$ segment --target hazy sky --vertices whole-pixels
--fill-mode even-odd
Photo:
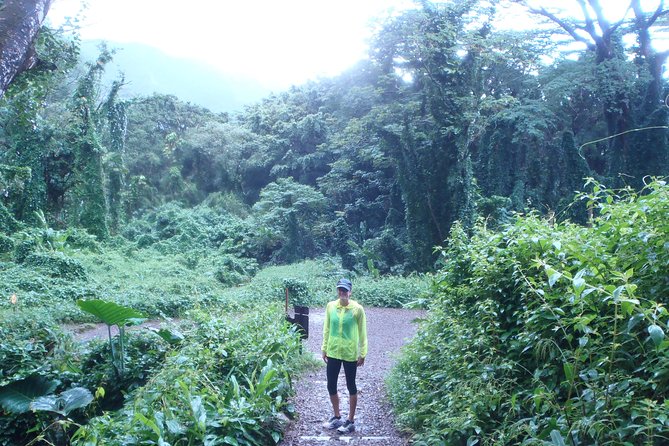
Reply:
[[[88,7],[84,10],[80,32],[82,39],[101,39],[117,42],[137,42],[154,46],[173,56],[192,58],[206,62],[226,73],[254,78],[270,89],[282,89],[321,76],[336,75],[367,55],[367,38],[372,34],[373,19],[387,16],[390,12],[411,5],[410,0],[188,0],[88,0]],[[82,0],[55,0],[47,17],[53,25],[59,25],[65,16],[76,16],[81,9]]]

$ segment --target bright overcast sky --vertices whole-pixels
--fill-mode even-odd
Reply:
[[[321,76],[334,76],[366,56],[368,39],[374,19],[387,16],[391,11],[412,5],[409,0],[134,0],[88,0],[88,7],[84,11],[80,32],[82,39],[103,39],[112,42],[136,42],[154,46],[173,56],[191,58],[206,62],[226,73],[248,77],[258,80],[267,87],[281,89]],[[53,25],[58,26],[65,16],[75,16],[81,9],[82,0],[55,0],[47,17]]]

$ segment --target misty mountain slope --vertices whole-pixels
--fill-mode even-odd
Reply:
[[[155,48],[143,44],[129,43],[107,42],[108,48],[116,50],[113,60],[107,67],[103,82],[109,84],[123,73],[127,84],[122,88],[122,96],[128,98],[138,96],[146,96],[154,93],[173,94],[182,100],[206,107],[215,112],[230,112],[239,110],[245,105],[255,103],[272,92],[255,80],[225,74],[206,64],[193,60],[173,57]],[[82,41],[81,52],[81,59],[85,61],[93,61],[99,53],[100,40]]]

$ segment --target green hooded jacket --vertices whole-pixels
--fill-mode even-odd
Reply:
[[[345,361],[357,361],[360,357],[364,358],[367,354],[367,340],[366,319],[363,307],[354,300],[349,300],[348,306],[341,306],[339,299],[327,303],[326,312],[323,330],[323,339],[322,350],[328,357]]]

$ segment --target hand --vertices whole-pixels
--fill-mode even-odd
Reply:
[[[327,355],[325,351],[322,351],[322,358],[325,363],[329,362],[328,361]]]
[[[359,357],[357,361],[357,366],[363,366],[365,361],[365,358],[363,357]]]

